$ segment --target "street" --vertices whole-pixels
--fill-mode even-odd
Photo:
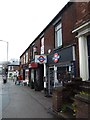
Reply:
[[[2,106],[1,110],[0,110],[2,114],[2,118],[54,118],[54,117],[49,111],[50,107],[51,109],[52,103],[51,98],[48,98],[44,97],[44,93],[43,92],[35,91],[36,90],[29,88],[31,87],[25,86],[15,85],[13,81],[9,80],[7,80],[9,81],[5,84],[2,83],[2,79],[0,75],[0,106]]]

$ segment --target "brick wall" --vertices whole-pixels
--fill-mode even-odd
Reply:
[[[78,26],[83,23],[87,21],[88,20],[90,20],[90,2],[78,2],[80,3],[76,2],[75,5],[76,5],[75,10],[76,8],[76,16],[77,20],[75,25]]]
[[[75,102],[77,106],[76,118],[88,118],[89,120],[90,114],[89,107],[90,109],[90,103],[85,102],[82,100],[76,99]]]
[[[76,42],[75,39],[75,34],[72,34],[72,31],[74,27],[74,25],[76,21],[76,14],[75,16],[76,12],[75,14],[75,8],[73,3],[68,9],[67,7],[67,11],[66,9],[62,15],[62,27],[63,41],[63,46],[64,46],[75,43]]]
[[[48,49],[53,49],[54,47],[54,26],[52,25],[47,29],[46,30],[44,33],[45,41],[45,53],[47,54]]]
[[[39,55],[40,53],[40,38],[37,38],[35,42],[35,46],[37,46],[37,49]]]

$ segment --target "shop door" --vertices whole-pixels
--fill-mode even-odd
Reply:
[[[54,68],[50,68],[50,85],[54,86]]]
[[[59,83],[62,81],[64,81],[66,73],[66,66],[64,67],[58,67],[57,70],[57,78]]]
[[[54,85],[54,69],[55,68],[51,67],[49,69],[49,77],[48,86],[48,90],[49,94],[52,94],[52,92]]]
[[[23,80],[25,80],[25,69],[23,69]]]
[[[29,69],[26,69],[25,72],[25,79],[28,80],[29,80]]]
[[[90,79],[90,34],[87,38],[88,51],[88,57],[89,69],[89,81]]]

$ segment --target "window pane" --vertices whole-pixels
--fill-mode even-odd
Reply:
[[[44,37],[42,37],[41,40],[41,54],[44,54]]]
[[[58,30],[57,33],[57,47],[61,46],[60,45],[60,30]]]
[[[56,38],[55,43],[56,43],[56,47],[58,47],[62,45],[62,31],[61,24],[59,24],[59,25],[55,27],[55,33],[56,37],[54,38]]]

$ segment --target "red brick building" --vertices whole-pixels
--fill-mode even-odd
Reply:
[[[55,17],[44,29],[36,38],[25,51],[20,57],[21,61],[22,71],[24,71],[23,74],[25,74],[25,69],[29,70],[29,80],[35,82],[38,89],[38,90],[42,90],[44,86],[44,78],[46,78],[45,80],[47,81],[48,85],[49,92],[52,92],[52,87],[54,87],[62,81],[69,80],[70,80],[75,77],[80,77],[84,80],[89,80],[90,76],[90,2],[68,2],[65,6]],[[48,62],[44,63],[45,58],[41,58],[43,55],[43,57],[47,57],[47,61]],[[36,59],[39,60],[40,63],[35,63]],[[38,58],[35,59],[35,55],[39,55]],[[26,59],[29,60],[26,63]],[[40,61],[43,61],[44,62],[40,62]],[[28,55],[28,59],[27,58]]]

